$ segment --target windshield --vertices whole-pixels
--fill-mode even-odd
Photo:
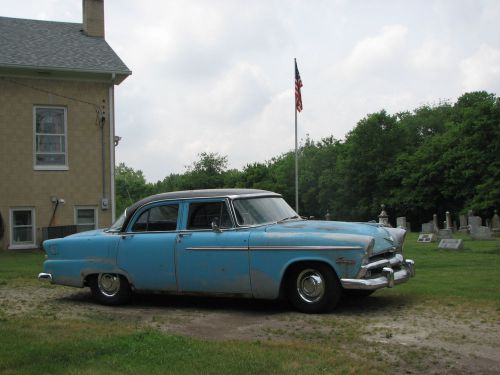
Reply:
[[[122,228],[123,224],[125,220],[126,214],[126,210],[124,210],[124,211],[120,217],[114,222],[108,230],[108,232],[120,232]]]
[[[257,225],[276,222],[293,218],[298,218],[298,216],[294,210],[289,206],[283,198],[279,197],[264,197],[262,198],[236,199],[233,201],[233,205],[238,223],[240,225]]]

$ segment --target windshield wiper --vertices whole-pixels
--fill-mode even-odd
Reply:
[[[287,217],[280,220],[275,223],[282,223],[282,222],[290,220],[299,218],[299,216],[295,215],[296,216]]]

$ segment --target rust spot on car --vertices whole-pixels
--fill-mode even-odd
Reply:
[[[356,260],[346,259],[343,257],[338,257],[340,258],[336,258],[336,263],[339,264],[349,265],[353,265],[357,262],[354,261]]]

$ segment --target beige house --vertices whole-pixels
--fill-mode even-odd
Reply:
[[[0,17],[0,249],[25,249],[38,247],[44,238],[70,232],[110,226],[114,216],[114,145],[115,135],[114,112],[114,87],[122,82],[131,72],[106,42],[104,36],[104,0],[83,0],[83,23],[53,22]]]

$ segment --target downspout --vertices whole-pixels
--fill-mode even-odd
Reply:
[[[99,121],[101,129],[102,152],[102,199],[106,198],[106,180],[105,161],[105,140],[104,133],[105,121],[105,117],[102,111],[99,111]]]
[[[114,222],[116,218],[115,195],[115,147],[114,143],[115,135],[115,127],[114,104],[114,95],[115,73],[112,73],[112,82],[109,88],[109,94],[108,103],[109,107],[108,111],[109,115],[110,137],[110,184],[111,194],[110,199],[112,222]]]

